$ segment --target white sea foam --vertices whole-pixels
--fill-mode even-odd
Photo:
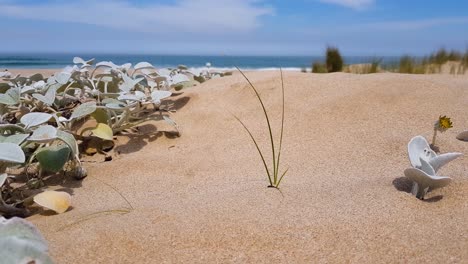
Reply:
[[[209,67],[211,68],[205,67],[189,67],[189,71],[194,72],[210,71],[211,72],[234,72],[238,70],[234,67]],[[278,67],[256,68],[243,67],[238,67],[243,71],[278,71],[281,69]],[[284,68],[280,68],[284,71],[301,71],[302,68],[296,67],[288,67]],[[310,71],[310,67],[306,70]]]

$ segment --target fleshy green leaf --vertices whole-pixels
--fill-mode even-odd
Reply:
[[[9,133],[10,135],[16,133],[16,132],[23,133],[25,132],[25,129],[22,127],[15,124],[0,124],[0,132],[4,133],[4,135],[6,131],[8,135]]]
[[[54,146],[46,147],[42,149],[37,153],[36,157],[39,162],[41,167],[47,171],[56,172],[60,171],[68,160],[71,152],[70,148],[66,145],[60,145]]]
[[[97,109],[96,111],[91,114],[91,115],[97,122],[98,123],[103,123],[107,124],[108,122],[109,117],[107,111],[104,109]]]
[[[111,127],[110,127],[106,124],[102,123],[98,123],[97,127],[95,129],[91,130],[94,136],[98,137],[105,140],[113,140],[113,132]]]
[[[33,82],[37,82],[41,81],[45,79],[43,75],[39,73],[35,74],[29,77],[29,80]]]
[[[7,83],[0,83],[0,92],[1,94],[5,93],[11,88],[9,84]]]

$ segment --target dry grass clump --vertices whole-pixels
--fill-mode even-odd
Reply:
[[[423,57],[420,59],[408,56],[409,55],[401,56],[399,66],[397,70],[399,73],[420,74],[424,74],[447,73],[454,75],[464,75],[468,66],[468,50],[464,54],[458,51],[454,50],[448,51],[442,48],[428,56]]]
[[[312,65],[312,73],[326,73],[328,72],[325,64],[318,62],[314,62]]]

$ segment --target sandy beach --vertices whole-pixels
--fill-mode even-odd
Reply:
[[[34,215],[28,218],[37,226],[49,242],[51,256],[58,263],[418,263],[467,263],[468,256],[468,144],[455,138],[460,131],[468,129],[468,76],[434,75],[408,75],[389,73],[359,75],[342,73],[320,74],[285,72],[285,125],[282,166],[291,169],[281,184],[281,191],[267,187],[268,183],[261,161],[248,135],[231,114],[237,115],[252,131],[269,155],[267,130],[258,101],[240,74],[207,81],[199,86],[186,89],[171,98],[177,111],[172,115],[181,128],[181,137],[175,138],[164,132],[172,129],[164,123],[144,123],[137,132],[118,136],[112,162],[85,162],[89,176],[82,181],[69,180],[56,181],[52,188],[65,190],[73,195],[73,209],[61,215]],[[413,136],[423,135],[430,141],[434,122],[440,115],[452,117],[455,127],[437,136],[441,152],[462,152],[464,156],[444,167],[438,174],[453,177],[453,182],[447,187],[430,192],[422,202],[409,194],[411,186],[402,173],[410,165],[407,155],[407,143]],[[278,137],[281,112],[281,83],[279,71],[246,73],[260,92],[270,113]],[[126,213],[127,203],[113,188],[117,189],[130,203],[133,209]],[[42,70],[11,70],[15,73],[50,72]]]

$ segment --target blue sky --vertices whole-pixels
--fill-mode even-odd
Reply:
[[[421,55],[442,47],[464,50],[468,47],[468,1],[456,0],[249,0],[101,0],[0,0],[0,29],[1,33],[0,52],[85,52],[161,54],[244,55],[321,55],[328,44],[338,46],[344,55],[397,55],[406,54]]]

